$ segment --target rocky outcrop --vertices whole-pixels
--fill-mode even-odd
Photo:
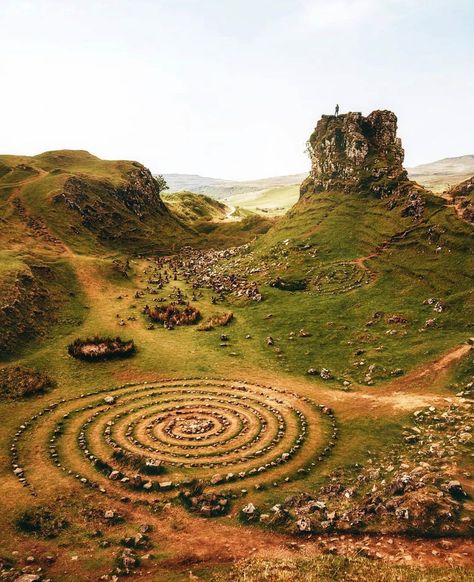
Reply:
[[[53,197],[53,204],[63,205],[70,211],[68,219],[69,225],[69,234],[82,235],[85,239],[89,238],[89,233],[93,233],[99,241],[121,246],[125,245],[129,249],[141,249],[147,246],[159,246],[163,239],[167,240],[171,233],[185,235],[184,228],[169,211],[160,196],[160,186],[148,169],[136,162],[123,162],[129,166],[125,169],[121,168],[120,178],[102,178],[88,174],[75,174],[66,179],[60,192]]]
[[[62,203],[80,214],[83,227],[94,232],[98,232],[101,238],[110,239],[115,237],[114,231],[121,228],[123,223],[127,221],[127,215],[132,214],[134,218],[143,221],[149,216],[168,215],[168,211],[161,199],[158,185],[149,170],[135,162],[135,168],[128,172],[122,183],[117,185],[108,180],[93,179],[89,176],[76,175],[69,178],[65,181],[62,192],[54,197],[54,203]]]
[[[447,190],[446,194],[452,199],[460,217],[468,222],[474,224],[474,176]]]
[[[337,116],[323,115],[307,143],[311,162],[311,171],[301,188],[301,197],[308,196],[326,191],[334,191],[372,195],[378,198],[393,197],[404,197],[403,214],[417,217],[422,213],[423,203],[420,195],[423,189],[409,180],[403,166],[404,152],[400,140],[397,136],[397,119],[394,113],[384,110],[378,110],[365,117],[361,113],[351,112]]]
[[[0,356],[14,353],[21,342],[35,338],[42,334],[45,326],[52,318],[51,304],[48,292],[39,279],[25,265],[25,270],[19,271],[12,281],[3,283],[0,288],[0,328],[2,332],[0,336]]]
[[[455,198],[469,196],[474,194],[474,175],[472,177],[454,186],[447,191],[447,194]]]
[[[159,186],[149,170],[140,164],[134,163],[135,169],[129,172],[124,185],[116,189],[116,197],[131,211],[142,220],[147,212],[166,214],[168,213],[167,208],[161,199]]]

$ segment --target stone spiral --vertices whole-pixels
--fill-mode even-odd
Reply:
[[[364,285],[370,282],[375,275],[367,269],[360,266],[354,262],[336,262],[338,263],[326,264],[312,269],[309,288],[319,294],[328,295],[333,295],[347,292]]]
[[[92,391],[73,398],[56,401],[33,415],[18,428],[11,443],[11,459],[13,471],[23,485],[35,496],[40,492],[46,476],[51,477],[51,465],[55,466],[61,479],[74,478],[85,486],[118,498],[145,503],[150,493],[164,493],[191,485],[197,478],[206,486],[230,490],[252,485],[277,487],[296,478],[304,478],[324,459],[337,439],[336,419],[330,409],[292,391],[235,380],[190,378],[119,386],[113,389]]]

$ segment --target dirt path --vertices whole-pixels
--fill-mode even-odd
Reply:
[[[432,384],[435,379],[440,380],[446,375],[451,365],[459,360],[473,349],[473,346],[468,344],[457,346],[434,361],[423,365],[404,376],[395,380],[386,387],[395,391],[411,389],[411,391],[423,389]]]
[[[141,574],[140,579],[156,580],[156,572],[161,570],[178,572],[187,577],[191,572],[220,565],[230,565],[239,560],[254,557],[276,560],[300,557],[313,557],[327,553],[349,556],[363,555],[394,563],[423,566],[472,565],[474,558],[474,546],[472,541],[464,538],[436,539],[412,538],[387,534],[367,535],[335,534],[290,536],[263,530],[257,527],[225,524],[226,517],[218,520],[198,518],[185,513],[179,508],[172,507],[165,511],[156,522],[160,532],[160,545],[173,550],[173,556],[155,564],[156,570]],[[149,514],[139,515],[134,516],[150,524]]]

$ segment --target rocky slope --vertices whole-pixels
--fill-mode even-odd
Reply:
[[[0,194],[10,202],[2,210],[0,216],[9,221],[15,235],[30,236],[47,243],[54,239],[80,252],[114,249],[118,250],[125,249],[129,252],[146,251],[168,251],[181,243],[192,242],[195,235],[168,210],[160,196],[160,184],[151,174],[149,170],[137,162],[100,160],[86,151],[60,150],[29,157],[23,156],[1,156]],[[7,248],[14,244],[11,238],[3,245]]]
[[[1,254],[0,262],[0,360],[12,355],[17,355],[23,347],[34,340],[47,337],[53,326],[59,325],[66,329],[77,324],[80,320],[81,308],[78,307],[74,274],[66,263],[56,262],[48,264],[40,260],[30,258],[28,263],[17,260],[13,261],[8,256]]]

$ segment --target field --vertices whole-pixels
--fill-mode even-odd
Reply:
[[[266,214],[272,216],[278,216],[283,214],[296,203],[299,195],[299,184],[285,186],[280,186],[244,194],[236,194],[224,199],[226,203],[235,206],[261,214]]]
[[[474,373],[471,343],[474,317],[472,231],[441,198],[427,197],[423,218],[415,223],[378,200],[332,192],[314,203],[302,200],[272,228],[261,222],[232,221],[220,226],[225,208],[211,219],[221,230],[210,230],[192,250],[172,253],[177,241],[196,240],[206,222],[199,213],[216,211],[201,203],[190,218],[170,211],[158,236],[170,253],[151,252],[154,234],[139,234],[134,251],[127,252],[125,239],[105,240],[75,221],[76,215],[45,202],[57,191],[56,178],[26,171],[2,178],[2,218],[15,226],[13,233],[4,232],[0,277],[4,301],[10,301],[11,285],[24,270],[45,293],[45,304],[36,305],[28,294],[23,297],[36,315],[37,333],[17,336],[14,352],[2,353],[2,366],[34,369],[54,379],[54,387],[34,397],[0,399],[0,448],[3,491],[0,520],[2,534],[0,558],[16,570],[42,567],[53,580],[94,580],[120,572],[146,580],[346,580],[471,580],[472,546],[469,539],[472,510],[472,460],[469,435],[469,384]],[[94,362],[73,359],[67,348],[76,339],[96,336],[133,340],[137,351],[128,358]],[[421,466],[430,502],[428,517],[417,493],[419,486],[394,496],[400,502],[393,511],[366,511],[362,521],[356,518],[376,489],[384,507],[396,480],[406,473],[415,478]],[[173,301],[183,310],[189,302],[199,313],[201,323],[213,319],[210,331],[198,331],[198,325],[162,326],[151,320],[144,307],[166,305]],[[303,492],[325,506],[305,516],[291,502]],[[68,161],[68,172],[107,172],[99,161],[79,161]],[[454,479],[468,496],[456,501],[445,488]],[[62,157],[45,156],[40,168],[59,167]],[[240,247],[228,251],[208,248],[228,246],[231,240]],[[136,216],[122,210],[127,224],[135,224]],[[17,197],[27,210],[22,213],[12,203]],[[410,518],[399,516],[409,506]],[[448,507],[454,518],[443,518]],[[73,237],[71,223],[80,233]]]

